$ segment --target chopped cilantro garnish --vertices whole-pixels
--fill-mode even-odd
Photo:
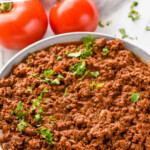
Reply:
[[[134,102],[138,102],[138,101],[140,97],[140,93],[137,93],[131,92],[132,96],[131,94],[131,101]]]
[[[99,21],[98,25],[103,28],[104,26],[105,25],[101,23],[103,22],[99,20]]]
[[[133,39],[131,40],[135,39],[133,37],[129,37],[129,34],[128,36],[124,28],[120,28],[122,29],[119,29],[119,31],[122,35],[122,39],[126,38]]]
[[[39,113],[44,113],[44,112],[43,108],[41,108],[36,112]]]
[[[24,112],[18,112],[16,116],[17,116],[17,119],[22,119],[20,118],[24,119],[26,113]]]
[[[94,71],[96,72],[90,72],[92,76],[96,78],[97,77],[99,76],[99,71]]]
[[[30,86],[27,90],[30,92],[33,92],[32,86],[31,88]]]
[[[74,52],[76,53],[71,52],[67,54],[67,57],[77,57],[81,56],[82,53],[80,52]]]
[[[145,29],[146,31],[150,31],[150,27],[148,26],[146,26]]]
[[[92,81],[92,83],[91,88],[93,92],[93,88],[94,86],[97,87],[101,87],[106,83],[97,84],[96,82]]]
[[[47,93],[48,93],[48,91],[46,87],[42,90],[42,92]]]
[[[25,123],[23,119],[21,120],[19,120],[19,124],[17,124],[17,128],[19,132],[20,131],[21,132],[24,128],[25,127],[29,126],[28,125],[26,122]]]
[[[14,110],[17,111],[21,111],[23,108],[22,102],[20,100],[19,103],[16,109]]]
[[[110,51],[106,48],[103,48],[102,50],[104,53],[104,55],[108,55]]]
[[[37,124],[39,125],[35,125],[38,127],[42,126],[42,124]]]
[[[86,70],[84,74],[80,79],[80,80],[84,79],[84,78],[89,72],[89,70]]]
[[[60,56],[59,55],[56,59],[56,61],[58,61],[62,60],[62,57]]]
[[[106,24],[108,26],[112,23],[112,19],[111,21],[107,21]]]
[[[46,77],[54,74],[53,70],[51,69],[47,69],[49,70],[44,70],[44,74],[43,72],[44,77]]]
[[[138,6],[138,2],[136,1],[134,1],[130,7],[130,11],[128,17],[129,17],[133,20],[132,21],[138,20],[140,17],[139,12],[134,10],[134,7]]]
[[[66,87],[65,90],[64,96],[66,97],[68,92],[68,87]]]
[[[91,46],[94,41],[93,37],[90,35],[88,37],[84,37],[83,40],[83,42],[86,48],[92,47]]]
[[[40,80],[42,79],[38,77],[37,74],[32,74],[30,75],[36,78],[36,79]]]
[[[38,97],[39,100],[42,100],[43,96],[43,93],[41,93]]]
[[[15,111],[13,110],[11,110],[10,114],[13,115]]]
[[[51,121],[51,119],[55,116],[50,116],[50,118],[49,116],[50,122],[52,125],[55,125],[53,121]]]
[[[78,63],[70,67],[70,70],[74,70],[75,71],[71,74],[76,75],[80,75],[80,76],[84,75],[85,69],[86,71],[86,66],[85,62],[81,60],[80,63]]]
[[[57,77],[59,78],[64,79],[64,76],[60,74],[58,74]]]
[[[32,106],[31,110],[35,110],[36,108],[37,106],[38,108],[41,104],[39,100],[33,100]]]
[[[39,131],[36,132],[43,134],[42,135],[44,139],[45,137],[46,141],[48,141],[49,145],[53,146],[52,145],[54,144],[53,137],[53,133],[50,132],[50,130],[44,127],[45,128],[43,128]]]
[[[43,115],[42,117],[38,112],[35,116],[34,121],[39,121],[43,119]]]
[[[30,63],[30,60],[26,60],[27,65],[31,64]]]
[[[60,82],[58,79],[54,79],[51,83],[51,85],[58,84],[59,86]]]

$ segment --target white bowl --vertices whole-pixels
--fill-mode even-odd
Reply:
[[[78,41],[83,39],[83,37],[87,37],[87,36],[91,35],[95,38],[106,38],[106,40],[114,39],[116,38],[109,35],[99,33],[91,32],[76,32],[74,33],[70,33],[53,36],[39,41],[25,48],[10,59],[6,65],[1,69],[0,74],[0,79],[5,77],[10,73],[11,73],[12,68],[18,64],[25,58],[32,53],[39,50],[54,44],[59,43],[74,41]],[[133,45],[126,41],[122,40],[125,44],[126,49],[127,49],[133,52],[148,63],[150,64],[150,55],[140,48]]]

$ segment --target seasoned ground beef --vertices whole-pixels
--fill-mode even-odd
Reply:
[[[123,42],[117,39],[106,41],[104,38],[93,40],[91,36],[86,38],[82,42],[62,44],[55,45],[32,54],[25,60],[12,70],[12,76],[8,78],[0,80],[0,129],[2,129],[3,135],[1,139],[1,143],[5,143],[5,150],[62,150],[150,150],[150,69],[149,65],[141,61],[133,52],[126,50]]]

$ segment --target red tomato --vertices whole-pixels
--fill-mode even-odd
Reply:
[[[96,28],[98,24],[99,18],[99,16],[97,8],[93,0],[62,0],[61,2],[53,6],[50,12],[49,17],[51,27],[54,33],[57,34],[69,32],[84,31],[95,31]]]
[[[35,42],[41,39],[45,33],[46,31],[48,22],[46,14],[41,4],[38,0],[29,0],[25,1],[21,1],[13,2],[12,7],[9,11],[5,12],[0,12],[0,45],[1,45],[9,49],[15,49],[19,50],[29,45],[30,44]]]

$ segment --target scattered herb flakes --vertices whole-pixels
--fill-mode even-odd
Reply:
[[[81,56],[82,53],[80,52],[75,52],[77,53],[69,52],[71,53],[67,53],[67,57],[77,57]]]
[[[60,74],[58,74],[57,77],[61,79],[64,79],[64,76]]]
[[[43,134],[42,135],[44,139],[45,137],[46,141],[48,141],[49,145],[53,146],[52,145],[54,144],[53,137],[53,133],[50,132],[50,130],[44,127],[45,128],[43,128],[39,131],[36,132]]]
[[[43,119],[43,116],[38,113],[35,115],[34,121],[38,121],[37,122]]]
[[[84,79],[84,78],[89,72],[89,70],[86,70],[84,74],[80,79],[80,80]]]
[[[35,126],[40,127],[43,126],[41,125],[43,124],[39,124]]]
[[[60,56],[59,55],[56,59],[56,61],[58,61],[62,60],[62,57]]]
[[[61,82],[57,79],[53,79],[55,80],[51,81],[51,85],[57,84],[58,86],[60,83]]]
[[[66,87],[65,90],[64,96],[66,97],[68,92],[68,87]]]
[[[96,87],[100,87],[104,86],[105,83],[97,84],[96,82],[92,81],[92,83],[91,88],[93,92],[94,85]]]
[[[43,96],[43,93],[41,93],[38,97],[39,100],[42,100]]]
[[[97,77],[99,76],[99,71],[94,71],[96,72],[90,72],[92,76],[96,78]]]
[[[107,21],[106,24],[108,26],[112,23],[112,19],[111,21]]]
[[[110,51],[106,48],[103,48],[102,50],[104,53],[104,55],[108,55]]]
[[[31,110],[35,110],[36,108],[37,106],[38,108],[41,104],[39,100],[33,100],[32,106]]]
[[[27,113],[24,112],[18,112],[16,116],[17,116],[17,119],[24,119],[25,118],[25,114]]]
[[[131,92],[131,101],[134,102],[138,102],[140,97],[140,93],[137,93]]]
[[[50,122],[52,125],[55,125],[53,121],[51,121],[51,119],[55,116],[50,116],[50,118],[49,116]]]
[[[54,74],[54,71],[51,69],[47,69],[49,70],[44,70],[43,76],[46,77],[47,77]]]
[[[50,119],[54,118],[54,116],[50,116],[49,119],[52,120]]]
[[[80,75],[80,76],[84,75],[86,69],[86,65],[84,61],[81,60],[80,63],[78,63],[70,67],[70,70],[74,70],[75,71],[71,74],[76,75]]]
[[[20,100],[19,103],[16,109],[14,110],[17,111],[21,111],[23,108],[22,102]]]
[[[92,44],[94,41],[93,37],[90,35],[87,37],[85,37],[83,38],[83,42],[86,48],[90,48]]]
[[[56,124],[52,121],[49,122],[54,126]]]
[[[19,120],[19,124],[17,124],[17,128],[19,132],[20,131],[21,132],[24,128],[28,126],[29,125],[25,122],[24,122],[23,118],[22,120]]]
[[[98,25],[103,28],[104,26],[105,25],[101,23],[103,22],[99,20],[99,21]]]
[[[146,26],[145,29],[146,31],[150,31],[150,27],[148,26]]]
[[[26,60],[27,65],[31,64],[30,63],[30,60]]]
[[[36,112],[39,113],[44,113],[44,112],[43,108],[41,108]]]
[[[132,19],[132,21],[138,20],[140,17],[139,12],[135,10],[134,11],[134,7],[138,6],[138,2],[136,1],[134,1],[130,7],[130,11],[128,15],[128,17]]]
[[[122,39],[126,38],[133,39],[131,40],[135,39],[133,37],[129,37],[129,34],[128,36],[124,28],[120,28],[122,29],[119,29],[119,31],[122,35]]]
[[[47,87],[45,87],[42,91],[42,92],[47,93],[48,93]]]
[[[33,92],[32,86],[31,88],[30,86],[27,90],[27,91],[32,92]]]

